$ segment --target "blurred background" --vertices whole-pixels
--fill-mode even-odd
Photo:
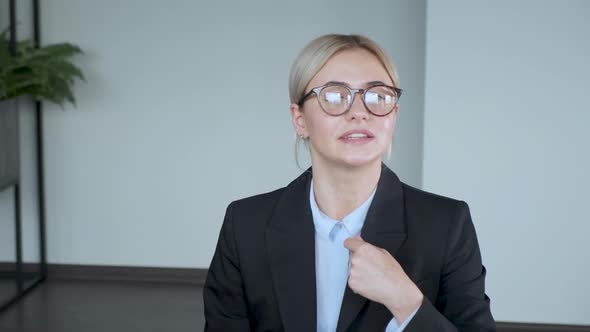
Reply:
[[[42,44],[68,41],[79,45],[86,54],[74,59],[88,79],[75,85],[77,107],[43,104],[47,258],[48,264],[207,269],[212,257],[226,206],[233,200],[283,187],[300,173],[294,158],[294,133],[290,122],[287,86],[290,65],[303,46],[314,37],[327,33],[357,33],[369,36],[385,48],[398,68],[403,93],[391,160],[386,161],[407,184],[469,202],[488,276],[485,285],[497,321],[590,325],[590,307],[586,304],[590,291],[590,218],[588,212],[590,177],[588,82],[590,75],[590,1],[474,1],[308,0],[281,2],[266,0],[244,1],[53,0],[41,2]],[[31,101],[19,98],[24,262],[38,261],[38,240],[38,227],[37,194]],[[9,189],[0,193],[0,261],[14,258],[13,195]],[[19,38],[31,37],[30,2],[18,1]],[[9,26],[3,2],[0,31]],[[310,165],[305,150],[301,154],[302,167]]]

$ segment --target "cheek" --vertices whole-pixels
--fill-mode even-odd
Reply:
[[[307,118],[306,121],[307,122],[310,136],[314,136],[315,139],[326,137],[330,137],[330,133],[335,133],[337,129],[337,121],[333,121],[336,119],[322,113],[316,112],[314,115]]]
[[[396,116],[390,116],[392,117],[387,117],[383,122],[383,129],[386,133],[391,134],[392,134],[395,128],[396,120]]]

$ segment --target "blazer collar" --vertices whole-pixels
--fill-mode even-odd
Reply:
[[[406,229],[403,192],[401,182],[394,172],[389,169],[386,165],[382,164],[382,169],[376,192],[366,217],[361,234],[363,240],[376,246],[385,249],[393,256],[394,256],[406,237]],[[369,301],[360,295],[354,293],[347,285],[344,295],[337,327],[337,332],[345,332]]]
[[[285,331],[316,331],[316,283],[315,260],[315,235],[313,220],[309,200],[309,191],[311,179],[311,170],[310,168],[286,187],[275,206],[274,210],[266,231],[267,253],[276,297]]]
[[[309,194],[312,172],[311,167],[285,188],[276,205],[266,231],[267,253],[275,292],[285,331],[316,331],[317,314],[316,309],[315,231],[309,200]],[[401,183],[398,177],[382,163],[382,169],[376,192],[366,217],[361,235],[365,241],[387,250],[394,256],[406,237],[406,226],[404,221],[403,194]],[[367,299],[355,293],[347,286],[343,300],[337,330],[339,332],[346,331],[367,303]]]

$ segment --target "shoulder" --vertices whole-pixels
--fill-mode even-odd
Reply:
[[[272,208],[274,207],[284,191],[286,187],[283,187],[272,191],[251,196],[239,199],[234,201],[229,204],[228,209],[233,211],[235,213],[236,211],[246,215],[251,215],[252,213],[267,212],[271,212]]]
[[[462,228],[465,222],[471,222],[469,207],[465,201],[428,192],[411,186],[402,182],[402,189],[404,193],[404,201],[406,216],[412,220],[412,222],[422,224],[431,229],[435,229]]]
[[[278,204],[283,201],[282,207],[291,206],[295,199],[302,199],[299,197],[309,190],[309,184],[311,177],[310,172],[306,171],[287,185],[272,191],[247,197],[231,202],[228,207],[228,212],[232,212],[236,216],[242,219],[249,219],[264,220],[271,216]]]
[[[405,213],[417,213],[423,216],[435,215],[446,215],[454,213],[459,209],[468,207],[464,201],[432,193],[416,188],[401,181],[397,175],[384,164],[380,183],[386,192],[382,195],[388,195],[391,197],[398,196],[403,202]]]
[[[443,210],[454,210],[460,207],[468,205],[464,201],[457,199],[440,195],[422,190],[411,186],[402,182],[402,188],[406,202],[406,205],[411,204],[417,204],[422,206],[422,208],[430,209]]]
[[[476,232],[471,216],[468,204],[464,201],[431,193],[403,184],[405,204],[405,213],[407,225],[410,234],[424,243],[432,250],[434,257],[438,257],[436,253],[442,253],[446,256],[469,252],[473,250],[479,251]]]
[[[238,247],[253,248],[252,243],[258,243],[263,242],[264,230],[272,215],[277,202],[285,188],[280,188],[273,191],[243,198],[231,202],[227,207],[221,229],[221,236],[225,239],[232,239]]]

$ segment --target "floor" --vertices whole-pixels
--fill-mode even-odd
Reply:
[[[164,331],[168,332],[183,331],[202,331],[204,324],[202,296],[202,286],[154,283],[90,281],[76,281],[50,280],[41,284],[23,299],[0,314],[0,331],[5,332],[97,332]]]
[[[191,285],[138,282],[61,280],[50,279],[37,287],[20,301],[0,313],[0,332],[150,332],[203,331],[204,318],[201,286]],[[498,323],[498,332],[558,332],[570,331],[589,332],[590,327],[542,326],[527,324]]]

